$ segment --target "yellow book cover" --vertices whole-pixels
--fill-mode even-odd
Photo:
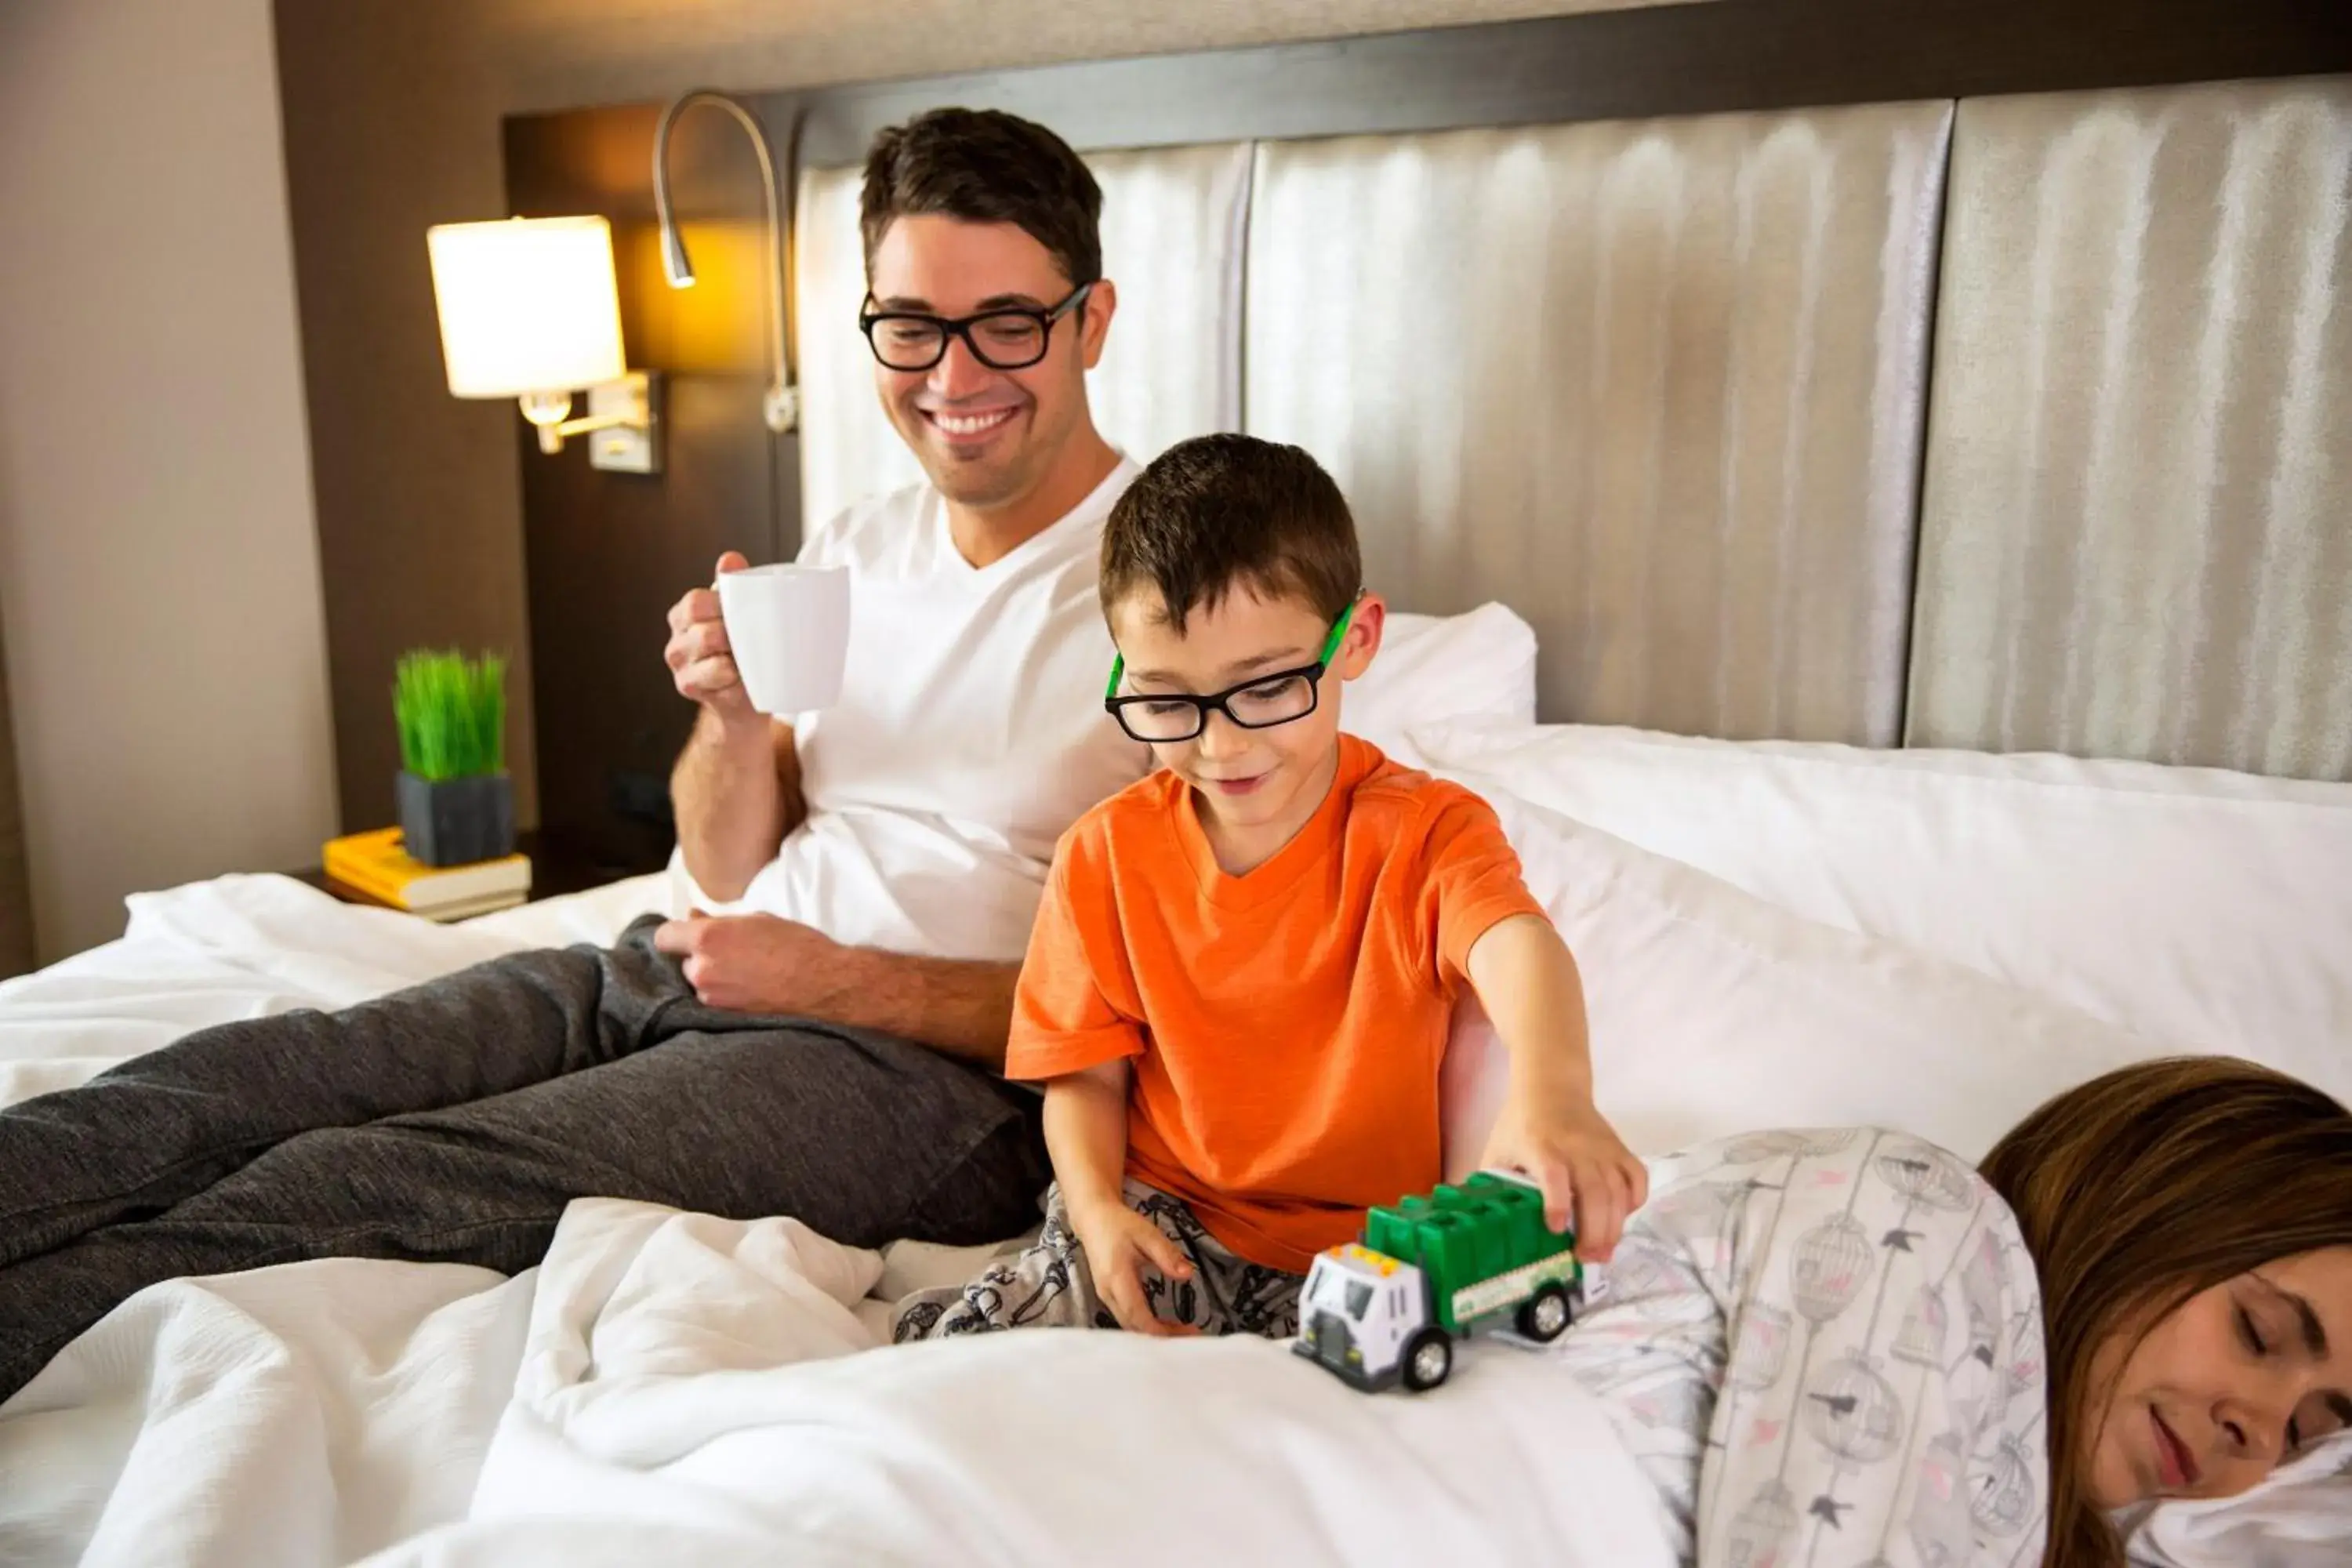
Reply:
[[[439,868],[421,864],[404,852],[402,830],[393,826],[331,840],[322,850],[322,866],[328,876],[389,903],[419,912],[528,890],[532,871],[528,857],[519,854],[470,865]]]

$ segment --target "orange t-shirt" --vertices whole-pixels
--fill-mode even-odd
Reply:
[[[1238,879],[1219,868],[1183,782],[1161,771],[1103,803],[1075,825],[1059,847],[1019,983],[1005,1070],[1013,1079],[1044,1079],[1130,1057],[1127,1174],[1186,1202],[1218,1240],[1245,1260],[1302,1272],[1318,1251],[1358,1236],[1365,1210],[1441,1180],[1439,1071],[1469,949],[1499,920],[1540,911],[1493,811],[1470,791],[1392,764],[1372,745],[1345,735],[1335,785],[1310,822],[1269,860]]]

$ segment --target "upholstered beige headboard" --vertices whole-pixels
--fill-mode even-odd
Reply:
[[[1404,607],[1445,612],[1499,598],[1538,628],[1543,717],[1720,735],[2073,752],[2352,779],[2352,77],[2258,83],[1168,149],[1102,155],[1107,268],[1120,284],[1120,317],[1095,394],[1105,429],[1140,458],[1190,431],[1234,426],[1307,446],[1335,472],[1359,511],[1371,580]],[[853,170],[803,180],[799,310],[809,400],[803,515],[819,516],[900,473],[851,326],[859,279]]]
[[[1911,743],[2130,756],[2311,777],[2352,778],[2352,78],[1970,101],[1958,107],[1938,314],[1908,737]]]

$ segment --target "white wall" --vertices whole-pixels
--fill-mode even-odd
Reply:
[[[323,636],[298,348],[269,0],[0,0],[0,601],[39,951],[45,962],[120,932],[124,893],[227,871],[311,864],[334,819]]]

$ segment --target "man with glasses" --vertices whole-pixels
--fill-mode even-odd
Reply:
[[[1055,839],[1082,812],[1144,773],[1148,755],[1096,706],[1112,648],[1093,605],[1101,522],[1136,469],[1093,428],[1083,376],[1102,353],[1117,296],[1100,272],[1099,190],[1079,159],[1051,132],[1004,114],[942,110],[881,134],[867,163],[862,216],[871,294],[862,315],[883,404],[929,480],[816,527],[803,559],[847,564],[855,579],[852,641],[840,703],[788,726],[749,708],[709,591],[689,592],[672,611],[667,658],[679,689],[702,707],[675,776],[682,869],[701,915],[634,926],[616,947],[517,954],[339,1014],[297,1013],[206,1029],[77,1088],[0,1111],[0,1400],[129,1294],[160,1280],[335,1255],[462,1262],[513,1272],[538,1263],[572,1198],[614,1195],[740,1217],[790,1214],[845,1242],[995,1240],[1033,1225],[1046,1174],[1037,1095],[1000,1079],[1014,979]]]
[[[659,933],[706,1001],[751,1012],[812,1015],[877,1028],[992,1067],[1001,1061],[1013,977],[1054,843],[1080,813],[1142,773],[1146,759],[1078,693],[1097,684],[1111,649],[1092,605],[1102,520],[1136,471],[1093,427],[1083,376],[1100,358],[1117,296],[1100,272],[1099,189],[1082,163],[1050,132],[1007,115],[946,110],[883,134],[871,151],[860,209],[869,289],[861,315],[884,410],[927,474],[925,482],[854,508],[810,534],[800,559],[850,569],[854,610],[843,693],[834,708],[788,725],[751,710],[731,658],[716,594],[698,587],[673,607],[667,658],[679,690],[702,708],[672,783],[690,903],[717,916],[679,921]]]

